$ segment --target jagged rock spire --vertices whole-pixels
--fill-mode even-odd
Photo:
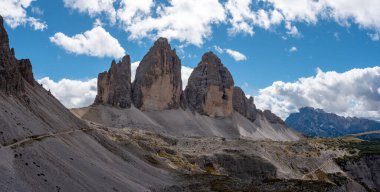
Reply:
[[[145,111],[156,111],[168,109],[175,109],[179,108],[182,89],[181,72],[181,62],[174,49],[172,50],[167,39],[165,38],[159,38],[150,49],[148,53],[144,57],[137,68],[135,80],[133,84],[133,101],[135,106]]]
[[[113,60],[110,68],[108,72],[107,71],[99,74],[98,77],[98,92],[95,100],[95,104],[107,104],[118,107],[123,108],[129,108],[132,102],[131,97],[131,90],[132,92],[131,83],[131,64],[130,57],[131,56],[127,55],[122,58],[122,60],[117,63]]]
[[[234,87],[233,96],[233,107],[235,111],[236,111],[248,119],[252,121],[253,121],[256,119],[257,113],[256,106],[255,106],[253,97],[247,98],[245,94],[241,88],[236,86]]]
[[[212,52],[207,52],[202,56],[202,60],[198,65],[193,71],[189,79],[188,84],[185,90],[184,96],[188,107],[192,110],[204,115],[220,117],[230,116],[233,112],[232,99],[234,82],[232,77],[230,73],[227,68],[223,65],[218,57]]]
[[[35,82],[32,71],[32,67],[29,60],[17,60],[15,57],[14,50],[9,48],[9,42],[8,35],[4,27],[3,23],[3,19],[0,15],[0,91],[7,92],[5,93],[11,94],[18,95],[25,90],[24,80],[33,86]]]

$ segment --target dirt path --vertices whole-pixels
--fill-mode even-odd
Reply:
[[[31,136],[21,140],[8,145],[3,146],[3,145],[0,146],[0,150],[5,149],[7,149],[18,146],[31,141],[36,141],[41,140],[45,138],[53,137],[70,134],[78,132],[81,132],[89,130],[93,130],[93,128],[89,128],[85,129],[80,129],[67,131],[55,133],[50,133],[42,135],[36,136]]]

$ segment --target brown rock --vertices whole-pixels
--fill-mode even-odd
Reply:
[[[255,106],[253,97],[251,97],[248,99],[243,91],[240,87],[236,87],[235,85],[233,93],[233,106],[234,110],[238,112],[242,115],[248,119],[252,121],[255,121],[257,114],[256,106]]]
[[[145,111],[157,111],[169,109],[177,109],[180,105],[180,98],[182,90],[181,71],[181,62],[174,49],[173,51],[166,38],[159,38],[154,44],[147,54],[144,57],[137,68],[136,77],[133,86],[133,101],[135,106]]]
[[[131,68],[130,55],[125,55],[120,62],[116,64],[115,60],[113,60],[110,68],[108,72],[103,72],[98,75],[98,92],[94,104],[107,104],[118,107],[123,108],[129,108],[132,102],[131,99]]]
[[[206,115],[213,117],[224,117],[229,116],[233,113],[232,99],[234,82],[232,77],[230,73],[227,68],[223,65],[218,57],[212,52],[207,52],[202,57],[202,61],[198,65],[193,71],[189,79],[188,84],[185,90],[185,94],[187,105],[191,110],[196,111],[201,114]]]

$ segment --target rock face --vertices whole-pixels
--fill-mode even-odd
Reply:
[[[285,126],[285,122],[279,117],[273,113],[269,110],[264,110],[263,113],[264,117],[271,123],[276,124],[284,124]]]
[[[123,108],[129,108],[132,102],[131,97],[132,90],[131,85],[131,67],[130,56],[126,54],[118,64],[113,60],[110,68],[108,72],[103,72],[98,75],[98,92],[95,100],[95,104],[107,104],[118,107]]]
[[[380,130],[380,123],[376,121],[361,118],[351,117],[344,117],[331,113],[327,113],[320,109],[316,109],[309,107],[304,107],[299,110],[299,113],[292,113],[285,121],[288,126],[293,128],[298,131],[306,135],[312,136],[327,137],[332,137],[341,136],[349,134],[353,134],[363,132],[378,130]]]
[[[7,33],[3,25],[3,19],[0,15],[0,90],[5,92],[9,94],[19,95],[21,93],[25,90],[24,79],[30,84],[34,87],[34,79],[32,71],[32,67],[29,60],[17,60],[15,57],[14,50],[9,48],[9,41]]]
[[[188,84],[185,90],[185,98],[188,106],[191,110],[196,111],[201,114],[206,115],[213,117],[223,117],[230,116],[233,111],[232,99],[234,82],[232,77],[230,73],[227,68],[223,65],[218,57],[212,52],[208,52],[203,55],[201,61],[198,65],[193,71],[189,79]]]
[[[133,102],[136,107],[144,111],[157,111],[169,109],[178,109],[180,105],[180,99],[182,90],[181,71],[181,62],[175,51],[171,49],[167,39],[163,38],[159,38],[154,44],[147,54],[144,57],[137,68],[136,77],[133,86]]]
[[[233,92],[233,109],[238,112],[245,117],[250,120],[253,121],[256,119],[257,112],[253,97],[251,97],[248,99],[243,91],[240,87],[235,86]]]

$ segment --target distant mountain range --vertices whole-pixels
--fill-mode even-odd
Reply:
[[[352,117],[347,117],[339,116],[333,113],[328,113],[320,109],[316,109],[309,107],[305,107],[300,109],[298,113],[292,113],[285,121],[288,126],[303,134],[309,136],[330,137],[345,136],[343,135],[353,134],[370,131],[380,130],[380,122],[372,120],[362,118]]]

